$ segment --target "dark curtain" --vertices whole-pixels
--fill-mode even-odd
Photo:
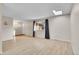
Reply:
[[[46,39],[50,39],[49,34],[49,23],[47,18],[45,21],[45,37]]]
[[[34,29],[35,21],[33,21],[33,37],[35,37],[35,33]]]

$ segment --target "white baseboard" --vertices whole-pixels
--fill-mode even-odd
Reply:
[[[70,40],[62,39],[51,39],[53,40],[57,40],[61,41],[72,42]]]

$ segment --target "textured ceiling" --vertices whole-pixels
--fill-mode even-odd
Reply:
[[[3,11],[3,15],[6,16],[12,17],[18,19],[26,20],[37,19],[48,17],[53,16],[55,16],[52,11],[54,10],[58,11],[62,10],[63,11],[63,15],[66,14],[70,14],[72,7],[73,4],[69,3],[4,3],[3,6],[4,4]]]

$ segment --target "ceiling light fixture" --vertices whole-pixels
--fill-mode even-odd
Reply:
[[[54,15],[62,15],[62,11],[59,11],[53,10]]]

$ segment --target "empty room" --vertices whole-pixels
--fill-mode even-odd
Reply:
[[[79,48],[78,44],[79,40],[79,35],[78,37],[79,33],[79,4],[77,3],[0,3],[0,55],[78,55],[79,53]]]

